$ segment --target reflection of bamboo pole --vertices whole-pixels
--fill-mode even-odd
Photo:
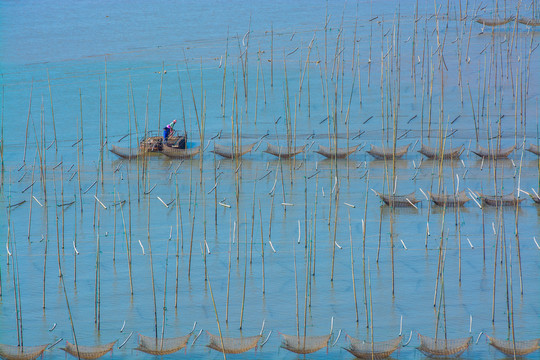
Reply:
[[[352,234],[351,223],[350,210],[348,210],[349,229],[349,233],[351,250],[350,249],[351,257],[351,271],[353,290],[353,295],[355,307],[356,321],[358,324],[359,320],[358,309],[356,293],[355,279],[354,272],[354,266],[353,247]]]

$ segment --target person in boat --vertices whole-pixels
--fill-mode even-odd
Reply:
[[[165,126],[163,130],[163,141],[166,142],[168,138],[174,131],[174,125],[175,125],[177,120],[175,118],[171,123]]]

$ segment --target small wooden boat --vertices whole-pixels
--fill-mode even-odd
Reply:
[[[113,146],[108,150],[115,154],[123,158],[128,159],[132,159],[136,158],[141,155],[144,155],[145,152],[140,150],[140,148],[134,148],[136,149],[131,148],[121,147],[115,145],[111,145]]]
[[[531,26],[540,26],[540,19],[528,18],[521,17],[523,18],[518,18],[518,22],[524,25]]]
[[[357,358],[362,359],[385,359],[389,357],[399,346],[401,342],[402,338],[401,336],[390,340],[379,342],[372,342],[374,343],[359,340],[347,335],[350,342],[349,346],[344,349],[349,352]]]
[[[298,154],[303,153],[307,145],[300,146],[298,147],[280,146],[276,146],[269,143],[267,143],[267,149],[263,151],[270,154],[271,154],[280,158],[289,158],[293,157]]]
[[[238,354],[243,353],[252,349],[256,347],[262,336],[263,335],[259,335],[247,337],[234,338],[230,337],[223,337],[217,336],[207,332],[209,338],[209,342],[206,346],[217,351],[228,354]]]
[[[475,192],[481,200],[483,204],[490,206],[515,206],[525,200],[524,198],[520,198],[516,197],[513,193],[502,195],[487,195],[479,192]]]
[[[537,145],[531,144],[530,143],[529,148],[527,148],[528,151],[536,155],[540,156],[540,147]]]
[[[366,152],[374,157],[374,158],[379,159],[386,159],[388,160],[393,158],[393,150],[392,148],[388,148],[380,147],[373,145],[371,145],[371,149]],[[410,148],[410,144],[409,143],[408,145],[397,147],[395,153],[395,158],[398,159],[405,155],[407,153],[409,146]]]
[[[163,136],[149,136],[144,138],[140,141],[139,146],[140,150],[147,152],[161,152],[163,148]],[[187,140],[187,134],[182,135],[170,135],[167,140],[167,145],[176,148],[185,149]]]
[[[112,351],[114,345],[117,341],[112,342],[107,344],[95,346],[88,346],[76,345],[66,341],[66,345],[64,348],[60,348],[71,355],[80,359],[95,359],[99,358],[103,356],[107,353]]]
[[[327,346],[330,339],[331,334],[320,336],[296,336],[281,334],[282,340],[281,347],[295,353],[300,354],[307,354],[315,352]]]
[[[523,356],[531,353],[539,349],[540,349],[540,338],[529,340],[514,341],[510,340],[503,340],[495,338],[491,336],[486,335],[489,341],[489,345],[493,346],[495,348],[505,354],[511,356]]]
[[[425,336],[418,334],[419,339],[421,344],[418,348],[421,352],[430,357],[459,357],[462,353],[468,349],[472,341],[472,337],[463,338],[455,339],[449,339],[433,338]]]
[[[351,147],[337,148],[332,149],[332,148],[321,145],[318,145],[318,150],[315,151],[315,152],[324,156],[328,158],[345,158],[357,150],[360,145],[361,144],[354,146]]]
[[[461,191],[460,193],[447,195],[445,194],[435,194],[428,192],[431,199],[436,205],[441,206],[453,207],[458,206],[462,206],[471,199],[466,195],[465,191]]]
[[[404,195],[392,195],[384,194],[374,191],[381,199],[386,205],[393,207],[407,207],[409,206],[416,207],[416,204],[420,202],[420,200],[416,199],[414,192]]]
[[[254,143],[247,145],[233,147],[231,146],[226,146],[215,143],[212,152],[217,154],[226,158],[233,158],[240,157],[244,155],[249,152],[251,152],[256,143]]]
[[[478,145],[476,150],[471,150],[473,153],[483,158],[496,159],[507,158],[509,154],[515,150],[516,146],[514,145],[504,149],[497,150],[491,149],[491,150]]]
[[[139,334],[138,346],[135,350],[139,351],[153,355],[163,355],[175,353],[185,347],[187,344],[191,335],[191,333],[184,336],[172,338],[160,338],[150,337]]]
[[[10,360],[30,360],[35,359],[43,355],[44,350],[45,351],[49,344],[40,345],[36,346],[17,346],[4,344],[0,344],[0,358]]]
[[[491,19],[481,18],[479,17],[475,19],[475,21],[485,26],[501,26],[507,24],[515,19],[513,18],[515,17],[511,17],[499,19]]]
[[[184,159],[191,158],[199,154],[200,154],[201,150],[200,146],[198,146],[191,148],[177,148],[166,145],[164,145],[161,153],[169,157],[173,158],[177,158]]]
[[[431,159],[458,159],[463,151],[463,146],[458,147],[443,151],[442,156],[439,152],[439,149],[427,146],[422,143],[421,148],[418,152],[422,154]]]

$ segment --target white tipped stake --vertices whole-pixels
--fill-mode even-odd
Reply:
[[[41,206],[39,207],[43,207],[43,206],[36,197],[32,195],[32,198]]]
[[[342,249],[342,245],[341,247],[336,241],[334,241],[335,245],[340,249]]]
[[[510,159],[512,164],[515,169],[516,167],[516,166],[513,160],[514,159]]]
[[[126,322],[125,321],[124,319],[123,324],[120,330],[121,334],[122,333],[125,327]]]
[[[414,160],[413,161],[413,168],[416,169],[416,164]]]
[[[429,202],[429,198],[428,197],[422,189],[421,187],[420,189],[421,193],[423,194],[427,201],[428,200]]]
[[[208,254],[210,254],[211,253],[207,242],[206,239],[204,242],[206,247],[207,253]]]
[[[476,341],[475,344],[478,344],[478,342],[483,333],[482,331],[481,331],[478,336]]]
[[[494,222],[492,222],[492,227],[494,235],[498,234],[497,233],[495,227]]]
[[[93,195],[94,197],[98,202],[104,209],[107,209],[107,207],[98,199],[96,195]]]
[[[219,202],[219,206],[220,205],[226,208],[230,208],[232,207],[228,204],[222,203],[224,202]]]
[[[10,251],[9,250],[8,243],[6,240],[6,248],[8,256],[11,256],[12,255]]]
[[[457,181],[456,190],[456,194],[459,193],[459,177],[457,173],[456,176]]]
[[[157,198],[166,208],[170,208],[169,207],[158,195]]]
[[[402,334],[402,329],[403,317],[401,314],[400,319],[400,330],[398,336],[401,336]]]
[[[408,249],[405,244],[403,240],[401,238],[400,240],[405,250],[409,250]]]
[[[276,253],[276,251],[271,241],[269,239],[269,244],[271,247],[274,253]]]
[[[142,250],[143,255],[145,255],[145,251],[142,243],[139,239],[138,241]]]
[[[190,330],[190,334],[194,332],[197,322],[196,320],[193,325],[193,327],[191,331]]]
[[[534,188],[531,188],[537,198],[540,198],[540,197],[536,191],[535,192]]]
[[[234,221],[233,224],[233,236],[232,243],[235,244],[236,228],[236,221]]]
[[[355,205],[349,204],[351,203],[344,202],[344,205],[348,206],[352,208],[355,208]]]
[[[538,249],[540,250],[540,246],[537,241],[535,237],[533,237],[533,239]]]
[[[194,344],[201,334],[203,330],[204,329],[201,329],[194,339],[191,345],[193,346]]]
[[[335,191],[338,181],[337,176],[335,176],[335,180],[331,193],[333,194]]]
[[[78,249],[77,251],[75,244],[75,241],[73,241],[73,247],[76,255],[79,255]]]
[[[127,342],[131,337],[133,333],[133,330],[128,336],[118,348],[121,349]]]
[[[170,230],[169,239],[167,240],[171,240],[172,238],[172,226],[170,226]]]
[[[460,159],[461,162],[463,167],[466,168],[466,165],[463,159]]]
[[[427,235],[430,236],[429,223],[429,222],[426,223],[427,229],[426,227],[427,231]]]
[[[264,330],[265,323],[265,319],[263,319],[262,326],[260,332],[260,334],[261,336]]]
[[[527,194],[529,196],[531,196],[531,194],[519,188],[518,189],[518,197],[520,192]]]
[[[469,197],[477,204],[480,209],[482,209],[482,207],[480,203],[476,200],[476,197],[473,192],[469,190]]]
[[[60,342],[64,339],[63,338],[59,338],[58,340],[48,347],[49,350],[53,348],[55,346]]]
[[[407,198],[406,199],[409,203],[409,204],[415,208],[417,211],[418,209],[418,207]]]
[[[467,240],[472,250],[473,248],[474,250],[474,247],[469,238],[467,238]]]
[[[408,341],[401,347],[403,347],[407,346],[410,342],[412,338],[412,333],[413,333],[411,330],[410,335]]]
[[[282,202],[281,205],[284,206],[294,206],[294,204],[290,203]]]
[[[330,335],[333,331],[334,321],[334,317],[332,315],[331,320],[331,322]]]
[[[325,196],[324,187],[321,187],[322,195],[324,198]]]
[[[262,348],[266,343],[269,339],[270,335],[272,334],[272,330],[271,330],[268,335],[266,339],[261,343],[260,348]]]
[[[472,326],[473,318],[471,314],[470,317],[470,322],[469,333],[472,333]]]
[[[365,230],[365,224],[364,219],[361,219],[362,227],[362,231],[364,234]]]
[[[341,335],[342,331],[342,329],[340,329],[338,333],[338,335],[335,341],[333,342],[332,347],[335,346],[335,345],[339,339]]]
[[[57,324],[58,323],[54,323],[53,326],[47,331],[51,332],[56,328]]]
[[[297,243],[300,244],[301,234],[301,227],[300,220],[298,220],[298,236]]]

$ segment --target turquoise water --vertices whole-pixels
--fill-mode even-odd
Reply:
[[[512,325],[517,339],[532,339],[539,335],[540,261],[539,207],[524,192],[521,208],[480,208],[471,200],[459,212],[430,205],[420,190],[437,192],[440,174],[441,188],[504,193],[539,190],[538,157],[520,147],[538,143],[538,34],[532,28],[512,23],[493,30],[470,20],[477,14],[487,18],[517,14],[515,4],[441,3],[420,3],[415,17],[415,3],[201,2],[98,2],[4,2],[0,4],[2,96],[2,172],[0,232],[6,241],[1,254],[0,342],[17,345],[16,309],[21,306],[24,345],[61,342],[45,353],[45,358],[64,358],[60,346],[73,339],[71,320],[79,345],[90,345],[118,340],[112,358],[150,357],[135,350],[137,333],[153,336],[164,328],[165,337],[183,336],[193,328],[218,333],[212,294],[224,337],[257,335],[265,321],[264,340],[272,332],[264,347],[232,358],[297,358],[280,347],[280,333],[300,334],[323,335],[335,330],[329,347],[308,357],[353,358],[345,349],[345,334],[370,340],[366,322],[372,322],[376,342],[396,337],[401,327],[406,342],[411,330],[424,335],[455,338],[488,334],[508,339]],[[139,161],[126,161],[105,150],[113,144],[133,148],[146,129],[156,131],[176,117],[178,131],[186,128],[192,147],[200,144],[199,124],[204,120],[203,157],[181,162],[158,155]],[[372,145],[392,146],[395,119],[397,146],[412,144],[405,158],[395,161],[397,194],[415,192],[419,208],[387,208],[370,189],[387,193],[392,186],[392,162],[377,161],[365,152]],[[461,161],[437,163],[418,154],[421,142],[435,146],[443,135],[446,148],[464,145]],[[237,130],[243,144],[263,141],[238,162],[212,155],[213,142],[228,145]],[[469,150],[479,146],[495,146],[500,128],[500,147],[519,145],[507,161],[483,162]],[[280,162],[264,151],[266,143],[286,145],[288,132],[297,146],[307,144],[309,150],[293,159]],[[329,146],[335,133],[340,147],[362,144],[347,160],[331,161],[314,152],[319,144]],[[203,332],[196,342],[172,357],[221,358],[221,354],[206,348],[207,335]],[[464,358],[503,358],[481,338]],[[415,332],[409,345],[393,355],[397,358],[422,358]],[[444,254],[444,286],[436,282],[440,254]],[[357,323],[351,266],[351,242],[358,313]],[[535,16],[529,3],[519,9],[522,16]],[[308,304],[306,316],[306,271],[309,267]],[[131,295],[128,247],[131,251]],[[365,217],[365,257],[362,223]],[[519,253],[515,234],[518,219]]]

